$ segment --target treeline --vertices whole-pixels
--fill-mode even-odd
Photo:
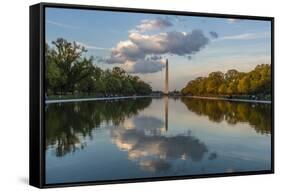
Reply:
[[[189,81],[185,87],[180,91],[184,95],[196,95],[200,96],[219,95],[226,95],[230,96],[235,95],[271,95],[271,65],[267,64],[256,65],[255,69],[247,73],[241,72],[237,72],[239,71],[233,69],[229,70],[225,73],[219,72],[220,71],[210,73],[207,77],[199,77],[194,80]]]
[[[52,42],[52,47],[46,44],[45,58],[46,60],[46,89],[48,95],[86,94],[93,94],[99,96],[131,95],[146,95],[152,92],[151,86],[143,81],[137,76],[128,75],[121,67],[115,67],[111,70],[107,69],[103,70],[93,64],[93,57],[88,58],[82,55],[88,51],[82,46],[74,42],[71,43],[64,39],[60,38]]]

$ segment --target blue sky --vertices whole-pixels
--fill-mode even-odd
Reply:
[[[150,83],[154,90],[162,90],[164,82],[164,63],[165,59],[169,59],[170,78],[170,90],[178,89],[179,91],[190,80],[199,76],[205,76],[209,73],[215,71],[220,71],[225,72],[230,69],[235,69],[246,72],[252,70],[258,64],[266,63],[270,64],[271,57],[271,34],[270,21],[246,20],[203,17],[179,16],[152,14],[134,13],[99,11],[89,10],[46,8],[46,40],[49,44],[58,38],[63,38],[69,41],[75,41],[80,43],[85,46],[88,51],[85,56],[94,56],[101,61],[93,63],[102,68],[111,68],[115,66],[119,66],[123,68],[133,75],[138,75],[145,81]]]

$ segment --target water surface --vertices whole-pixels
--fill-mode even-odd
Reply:
[[[136,178],[190,175],[267,170],[271,170],[271,104],[263,104],[184,98],[176,99],[170,98],[140,98],[134,99],[113,100],[47,104],[46,109],[46,184],[88,181],[115,180]]]

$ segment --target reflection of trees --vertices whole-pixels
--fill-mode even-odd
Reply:
[[[114,125],[118,125],[123,122],[125,118],[137,114],[139,110],[141,110],[149,106],[151,102],[151,98],[144,98],[146,99],[132,100],[122,100],[104,101],[82,102],[73,103],[53,104],[48,105],[46,109],[46,147],[54,147],[56,152],[56,156],[62,156],[70,152],[73,152],[77,149],[81,149],[86,145],[81,141],[87,137],[92,138],[91,133],[93,128],[97,128],[104,122],[108,124],[113,123]]]
[[[248,103],[244,102],[233,102],[213,100],[199,99],[181,98],[182,101],[186,106],[189,110],[199,115],[203,115],[208,116],[209,120],[216,122],[220,122],[224,120],[230,124],[235,124],[239,122],[247,122],[253,127],[254,127],[257,132],[264,134],[271,134],[271,104]]]
[[[208,151],[207,146],[198,139],[190,134],[182,134],[171,136],[164,136],[161,132],[161,128],[164,133],[164,123],[157,118],[153,119],[152,117],[139,117],[135,117],[132,121],[133,125],[129,128],[122,126],[115,128],[111,129],[111,136],[113,141],[117,146],[121,150],[128,152],[128,158],[138,163],[142,169],[150,171],[164,171],[170,169],[174,163],[173,164],[173,160],[177,160],[179,159],[183,160],[202,161],[204,154]]]

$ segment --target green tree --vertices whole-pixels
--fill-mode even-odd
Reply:
[[[218,93],[221,95],[225,95],[227,91],[227,87],[225,83],[223,83],[219,86]]]
[[[64,39],[60,38],[53,42],[51,47],[46,43],[46,87],[48,94],[61,94],[78,93],[76,94],[84,93],[98,95],[102,96],[107,95],[132,95],[137,94],[142,95],[146,95],[152,92],[151,86],[143,81],[137,76],[131,76],[123,69],[119,67],[115,67],[111,70],[108,69],[104,71],[93,64],[93,57],[88,58],[83,55],[87,50],[82,46],[79,45],[75,42],[71,43]]]
[[[50,83],[46,85],[53,87],[56,90],[58,87],[60,90],[60,94],[64,94],[68,92],[74,92],[74,88],[76,83],[89,76],[91,72],[92,58],[89,59],[85,58],[81,58],[82,54],[87,50],[75,42],[71,43],[62,38],[58,38],[57,40],[52,42],[54,48],[52,49],[47,48],[46,53],[46,61],[47,77]],[[56,83],[52,83],[53,80]],[[57,93],[56,91],[52,93]]]
[[[213,72],[208,75],[208,77],[198,77],[194,80],[190,80],[187,84],[180,92],[184,95],[228,95],[230,96],[235,95],[261,95],[270,97],[271,91],[271,68],[269,64],[260,64],[262,65],[257,65],[255,69],[247,73],[241,72],[237,72],[239,71],[233,69],[229,70],[224,74],[221,72]]]
[[[243,78],[239,80],[238,87],[238,89],[239,93],[244,94],[245,94],[249,93],[251,89],[251,85],[249,76],[244,76]]]
[[[223,83],[224,79],[224,74],[221,72],[213,72],[209,74],[207,81],[207,93],[210,94],[215,95],[213,94],[218,94],[218,90],[221,83]]]

